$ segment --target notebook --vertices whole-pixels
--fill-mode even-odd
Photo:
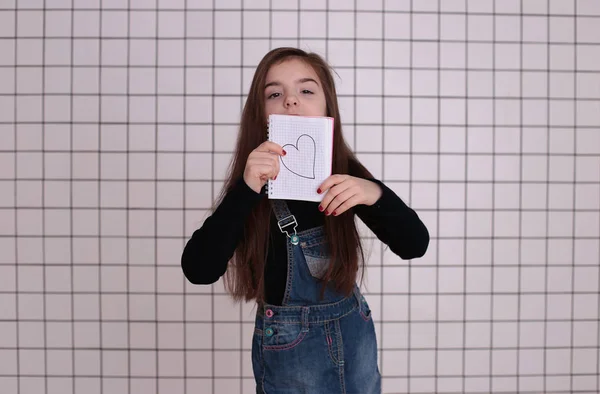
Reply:
[[[280,145],[286,151],[286,155],[280,157],[280,170],[276,180],[269,180],[267,184],[268,199],[282,199],[320,202],[325,194],[318,194],[317,190],[324,180],[330,176],[332,172],[334,119],[329,117],[292,116],[287,115],[271,114],[268,121],[268,139]]]

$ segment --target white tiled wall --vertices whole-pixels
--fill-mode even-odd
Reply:
[[[1,0],[0,5],[0,375],[0,386],[5,393],[254,393],[250,357],[253,305],[233,306],[220,283],[208,288],[187,284],[178,265],[184,241],[200,225],[221,185],[236,135],[236,123],[256,64],[270,48],[287,44],[321,52],[336,69],[345,135],[364,163],[419,212],[433,236],[427,256],[412,262],[401,261],[372,238],[366,288],[376,318],[384,392],[595,392],[599,391],[600,189],[600,2],[593,0],[422,0],[416,1],[268,0]]]

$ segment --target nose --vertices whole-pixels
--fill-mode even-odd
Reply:
[[[298,101],[296,96],[294,95],[290,96],[287,96],[285,101],[284,104],[286,108],[287,108],[298,105]]]

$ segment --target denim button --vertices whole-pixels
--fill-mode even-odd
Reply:
[[[271,336],[272,336],[274,332],[272,328],[268,327],[265,331],[266,336],[270,337]]]
[[[274,315],[273,311],[270,309],[269,308],[266,312],[266,316],[270,318],[271,317]]]

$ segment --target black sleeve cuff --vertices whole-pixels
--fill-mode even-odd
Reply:
[[[365,205],[361,205],[357,207],[357,213],[371,215],[384,214],[394,212],[405,209],[410,209],[398,195],[382,182],[380,180],[373,178],[368,178],[366,179],[375,183],[382,189],[382,193],[379,199],[371,206]]]
[[[225,210],[244,215],[250,212],[258,202],[266,196],[264,193],[257,193],[247,185],[243,178],[239,178],[234,184],[221,203],[217,210]]]

